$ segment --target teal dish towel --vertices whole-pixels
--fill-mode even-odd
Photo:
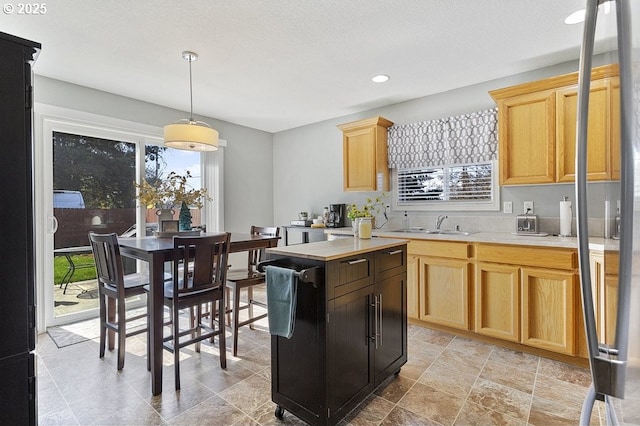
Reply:
[[[298,280],[296,270],[269,265],[265,267],[266,273],[266,283],[269,329],[271,334],[284,337],[288,339],[293,335],[294,329],[296,305],[297,282]]]

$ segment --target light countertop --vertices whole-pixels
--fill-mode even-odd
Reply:
[[[416,239],[440,241],[444,240],[455,241],[463,241],[475,243],[489,243],[534,246],[566,248],[577,248],[577,237],[563,237],[550,235],[546,236],[538,236],[516,235],[510,233],[490,232],[478,232],[467,235],[433,234],[428,234],[419,232],[392,232],[389,230],[379,229],[372,232],[375,237]],[[590,250],[609,251],[617,251],[619,247],[619,241],[597,237],[589,237]],[[326,229],[324,233],[339,236],[349,236],[353,234],[350,228],[340,228],[338,229]]]
[[[324,261],[328,261],[389,248],[409,242],[406,238],[399,238],[373,238],[369,239],[349,238],[338,238],[333,240],[271,248],[266,250],[267,253],[272,254],[289,256]]]

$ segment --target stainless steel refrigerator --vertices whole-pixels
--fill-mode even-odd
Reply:
[[[640,145],[640,0],[618,0],[607,2],[596,0],[587,0],[584,28],[584,36],[580,61],[576,151],[576,213],[582,298],[592,383],[582,407],[581,424],[589,425],[595,400],[604,401],[599,407],[605,407],[607,424],[640,424]],[[619,197],[620,201],[620,225],[618,285],[616,325],[614,341],[611,345],[600,344],[594,311],[594,298],[589,260],[587,158],[590,75],[598,20],[604,20],[605,7],[599,7],[601,3],[609,3],[608,7],[615,12],[615,20],[611,20],[617,33],[614,59],[618,61],[620,77],[620,123],[612,123],[620,126],[621,158],[621,173]]]
[[[0,159],[0,245],[0,425],[36,424],[35,335],[35,274],[34,251],[33,177],[32,114],[32,64],[40,48],[39,44],[0,32],[0,148],[2,152]]]

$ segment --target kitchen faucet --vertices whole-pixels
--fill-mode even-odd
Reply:
[[[440,229],[441,225],[444,220],[448,218],[448,216],[444,215],[439,215],[436,220],[436,229]]]

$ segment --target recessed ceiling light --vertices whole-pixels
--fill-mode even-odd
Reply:
[[[574,12],[567,17],[564,21],[564,23],[569,25],[576,24],[580,23],[584,21],[585,17],[586,10],[585,9],[581,9]]]
[[[376,83],[382,83],[387,81],[391,78],[387,75],[383,74],[378,74],[380,75],[373,76],[371,80]]]
[[[567,17],[564,21],[564,23],[570,25],[579,23],[584,22],[585,18],[586,11],[585,9],[581,9],[574,12]],[[610,13],[611,8],[610,1],[606,1],[608,2],[603,3],[598,6],[606,14]]]

